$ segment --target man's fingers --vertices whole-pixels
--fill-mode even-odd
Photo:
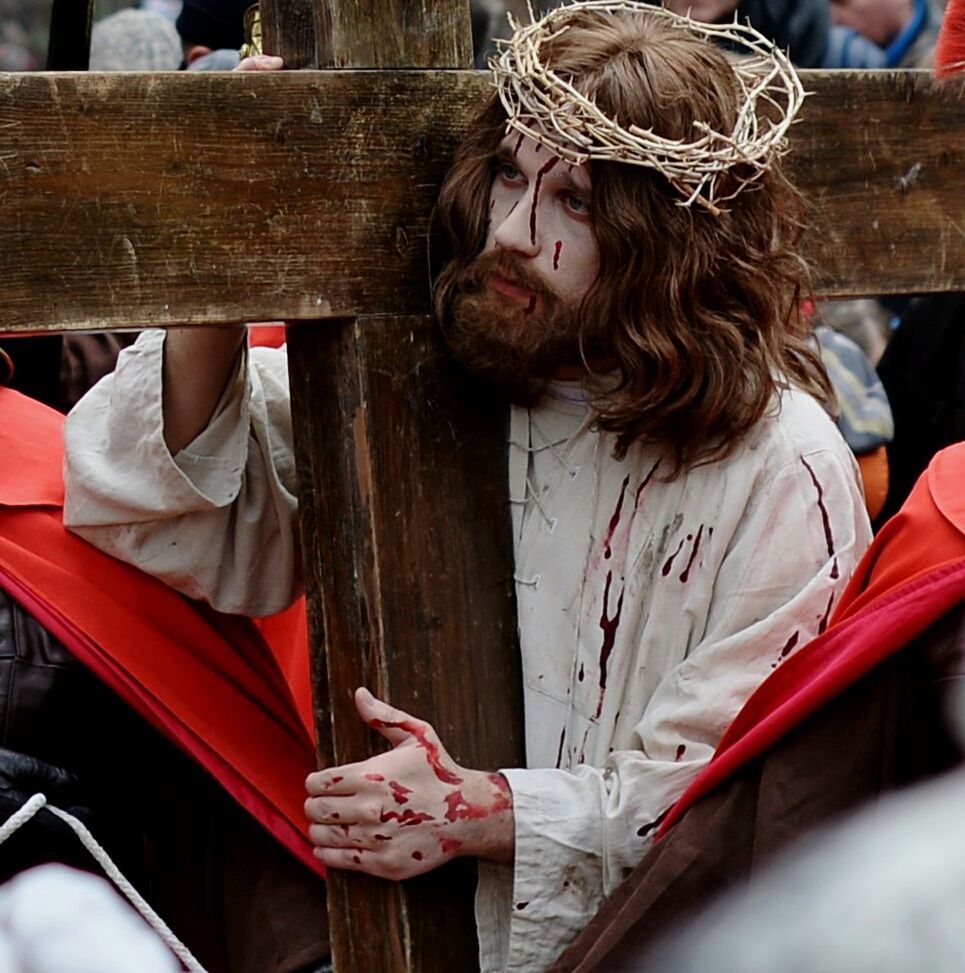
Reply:
[[[376,698],[365,687],[360,687],[355,694],[355,700],[358,713],[362,720],[375,729],[386,739],[395,746],[405,742],[420,732],[425,732],[426,724]]]
[[[238,71],[264,71],[281,70],[284,65],[283,59],[280,57],[262,54],[242,59],[239,63],[233,70]]]
[[[361,850],[370,850],[371,844],[362,834],[361,830],[354,829],[351,825],[340,826],[328,824],[312,824],[308,830],[309,838],[316,847],[335,848],[341,849],[350,848],[356,851]]]
[[[347,768],[332,768],[332,769],[314,772],[307,777],[305,784],[307,793],[312,797],[329,796],[349,797],[357,793],[357,789],[353,782],[354,778],[349,774],[345,772]]]
[[[359,871],[371,871],[366,865],[366,857],[369,853],[361,849],[330,847],[316,847],[314,851],[315,856],[328,868],[332,868]]]
[[[346,825],[358,823],[355,815],[344,808],[345,802],[329,802],[326,798],[310,797],[305,801],[304,812],[309,821],[319,823],[330,823],[336,825]],[[338,808],[338,803],[343,806],[342,810]]]

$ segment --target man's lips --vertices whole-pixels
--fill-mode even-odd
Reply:
[[[495,291],[526,307],[531,308],[535,303],[535,294],[510,280],[494,273],[488,277],[488,286]]]

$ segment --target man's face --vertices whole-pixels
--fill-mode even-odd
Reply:
[[[576,305],[597,278],[599,257],[590,222],[590,178],[586,167],[568,164],[528,137],[512,134],[503,140],[498,150],[498,163],[490,194],[490,222],[485,251],[500,251],[519,268],[538,277],[565,304]],[[494,274],[488,283],[491,289],[524,306],[528,305],[531,296],[507,285],[506,279]]]
[[[598,277],[599,255],[591,224],[589,171],[583,166],[569,165],[529,138],[512,133],[500,143],[489,199],[490,221],[484,250],[465,271],[454,313],[455,327],[449,337],[454,351],[471,367],[499,381],[517,382],[527,378],[549,378],[579,361],[577,312],[582,298]]]

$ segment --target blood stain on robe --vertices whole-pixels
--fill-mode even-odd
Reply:
[[[675,762],[679,762],[682,758],[686,750],[686,745],[680,743],[676,750],[675,758]]]
[[[612,541],[614,533],[619,523],[626,492],[629,482],[629,475],[627,475],[622,484],[620,494],[615,508],[608,525],[607,532],[604,538],[604,558],[609,559],[612,554]]]
[[[672,570],[673,562],[680,552],[686,540],[682,538],[677,548],[670,556],[662,567],[661,574],[664,577],[668,576]]]
[[[378,833],[373,836],[375,841],[384,842],[391,841],[392,839],[390,836],[379,834]]]
[[[661,460],[658,459],[654,464],[636,490],[634,504],[634,512],[638,508],[641,496],[643,492],[648,485],[655,474],[660,464]]]
[[[396,804],[401,805],[408,804],[409,796],[413,791],[395,781],[389,781],[388,785]]]
[[[558,753],[555,766],[558,770],[561,766],[562,754],[563,754],[566,729],[565,725],[561,731],[559,743]]]
[[[652,822],[640,827],[637,831],[637,835],[640,837],[647,837],[651,832],[655,831],[659,827],[670,812],[671,808],[668,808],[663,812]]]
[[[559,270],[559,265],[560,257],[563,245],[563,242],[558,240],[554,244],[553,267],[554,271]]]
[[[414,851],[411,856],[415,861],[422,861],[423,857],[422,853],[418,851]]]
[[[544,177],[559,161],[558,157],[554,156],[543,166],[537,171],[534,188],[530,217],[530,230],[531,244],[535,246],[536,240],[536,235],[537,209],[541,184]],[[540,149],[537,144],[537,151]]]
[[[585,761],[585,750],[588,737],[592,725],[588,726],[585,732],[582,740],[579,754],[577,760],[577,764],[583,764]],[[601,705],[602,703],[602,695],[601,697]],[[599,710],[597,714],[599,716]]]
[[[835,553],[829,514],[824,502],[824,490],[813,469],[802,455],[801,461],[807,470],[817,493],[817,502],[821,515],[827,548],[828,556],[833,557]],[[838,575],[837,561],[835,560],[832,570],[832,578],[836,579]]]
[[[353,855],[352,859],[355,864],[361,864],[361,859],[359,855]]]
[[[529,901],[523,901],[515,904],[515,910],[520,911],[526,909],[529,904]]]
[[[831,611],[834,598],[834,592],[831,592],[824,616],[820,619],[818,627],[818,634],[822,634],[826,630]]]
[[[619,625],[621,616],[625,589],[621,591],[613,617],[609,616],[609,600],[613,576],[612,572],[608,572],[604,591],[602,612],[599,624],[603,634],[603,641],[601,647],[599,662],[599,676],[600,696],[595,716],[599,717],[602,709],[606,686],[608,660],[614,646],[616,633]]]
[[[679,579],[683,584],[688,581],[691,568],[697,555],[703,532],[704,526],[702,523],[698,530],[687,566],[681,574]]]
[[[365,774],[364,777],[367,780],[377,782],[384,782],[385,780],[384,776],[373,773]]]
[[[795,631],[791,637],[787,641],[781,651],[780,658],[783,659],[787,657],[797,644],[799,639],[799,632]]]

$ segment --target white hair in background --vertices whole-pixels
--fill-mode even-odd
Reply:
[[[91,35],[90,71],[174,71],[178,69],[183,57],[181,41],[173,23],[163,15],[143,10],[125,9],[93,23]]]
[[[956,770],[934,781],[892,796],[803,842],[754,881],[750,889],[727,896],[688,925],[679,928],[646,960],[633,968],[641,973],[924,973],[961,973],[965,968],[965,771]],[[957,734],[961,740],[961,705],[954,714]]]
[[[182,967],[156,934],[104,879],[60,865],[45,865],[23,872],[0,888],[0,969],[5,973],[178,973]]]

